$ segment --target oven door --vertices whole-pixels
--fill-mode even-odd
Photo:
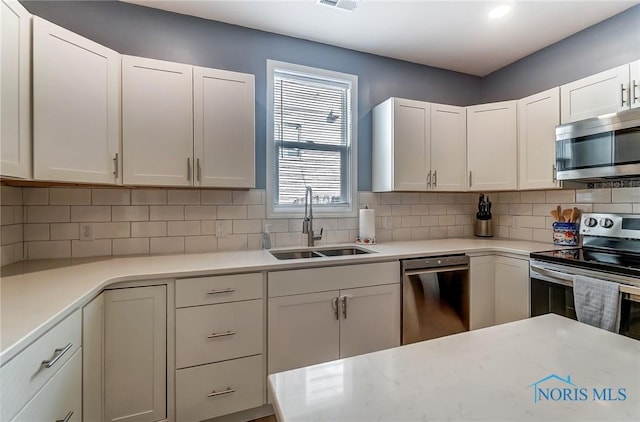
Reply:
[[[639,280],[630,277],[587,270],[554,264],[542,263],[538,261],[532,260],[530,265],[531,317],[549,313],[553,313],[577,320],[573,297],[573,277],[578,274],[619,283],[621,295],[620,322],[619,334],[640,340],[640,288],[629,284],[637,284]]]

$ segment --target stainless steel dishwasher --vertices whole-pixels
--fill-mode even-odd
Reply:
[[[411,259],[401,261],[402,279],[402,344],[408,344],[430,339],[436,338],[469,330],[469,258],[463,254],[457,255]]]

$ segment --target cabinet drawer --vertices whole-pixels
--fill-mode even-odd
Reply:
[[[81,312],[77,310],[54,327],[3,366],[0,370],[0,420],[5,421],[10,420],[16,413],[70,358],[81,345]],[[48,365],[43,364],[44,361],[50,361]]]
[[[264,392],[265,380],[263,364],[263,356],[261,355],[186,369],[178,370],[176,377],[176,419],[181,422],[200,421],[264,405]]]
[[[18,414],[12,422],[56,421],[65,420],[65,416],[69,416],[68,422],[77,422],[82,421],[82,413],[81,402],[82,392],[81,388],[82,372],[82,351],[77,351]]]
[[[215,305],[186,308],[176,310],[176,367],[181,368],[263,353],[263,299],[248,301]]]
[[[194,278],[177,280],[176,287],[176,307],[184,307],[237,301],[262,298],[263,293],[263,277],[261,273],[252,273],[248,274],[243,274]]]

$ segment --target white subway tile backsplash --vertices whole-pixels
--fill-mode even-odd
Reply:
[[[448,226],[447,229],[447,237],[462,237],[464,234],[463,226]]]
[[[247,218],[250,219],[262,219],[266,218],[266,206],[264,205],[248,205],[247,208]]]
[[[509,209],[511,214],[514,215],[532,215],[532,212],[533,208],[532,204],[526,204],[520,203],[522,204],[510,204],[510,208]]]
[[[439,217],[436,215],[432,215],[428,216],[421,216],[421,226],[437,226]]]
[[[466,214],[468,215],[456,215],[455,218],[455,224],[458,225],[470,225],[474,223],[474,219],[472,215],[470,214]]]
[[[386,205],[380,204],[378,205],[370,206],[371,209],[372,207],[375,211],[376,216],[381,216],[379,217],[386,216],[391,216],[392,214],[392,206],[390,205]]]
[[[416,204],[420,203],[421,195],[421,193],[417,192],[414,192],[410,193],[403,193],[402,196],[402,204],[409,205]]]
[[[356,238],[351,238],[350,235],[349,230],[340,230],[336,231],[334,230],[330,230],[323,233],[323,238],[326,239],[326,243],[329,244],[341,243],[354,242]]]
[[[94,239],[117,238],[127,238],[131,237],[130,224],[129,222],[112,222],[108,223],[93,223]]]
[[[122,255],[135,255],[150,254],[150,245],[149,238],[127,238],[125,239],[113,239],[112,241],[113,255],[117,256]]]
[[[71,222],[106,222],[111,221],[111,206],[71,206]]]
[[[149,206],[150,218],[149,216],[150,221],[167,220],[184,220],[184,206],[178,205],[170,205],[166,206]]]
[[[410,228],[394,228],[393,231],[392,237],[393,241],[407,241],[412,239],[411,232],[412,234],[412,229]]]
[[[130,205],[131,201],[131,191],[128,189],[92,189],[92,205]]]
[[[381,195],[381,199],[380,203],[383,204],[393,205],[394,204],[402,204],[402,193],[396,192],[386,192],[379,194]]]
[[[139,205],[137,206],[111,206],[111,212],[112,216],[111,217],[112,221],[149,221],[149,206],[143,206]]]
[[[112,243],[111,239],[102,239],[98,240],[87,241],[75,240],[71,240],[72,257],[88,257],[107,256],[112,255]]]
[[[501,192],[497,194],[497,199],[498,200],[494,202],[503,203],[507,203],[516,204],[521,203],[521,194],[520,192]],[[492,194],[493,198],[495,198],[496,194]]]
[[[429,227],[418,227],[411,230],[411,239],[414,240],[425,240],[429,238]]]
[[[262,227],[261,220],[257,219],[255,220],[233,220],[233,233],[236,234],[262,233]]]
[[[217,207],[217,219],[247,219],[247,207],[240,205],[231,206],[227,205],[221,205]]]
[[[585,190],[576,190],[576,196],[575,201],[585,203],[607,203],[611,202],[612,198],[612,189],[587,189]]]
[[[50,236],[51,240],[64,240],[79,239],[79,223],[51,223],[50,226]]]
[[[525,240],[531,241],[533,238],[533,229],[529,228],[519,228],[511,227],[509,234],[509,237],[514,239]]]
[[[161,189],[132,189],[131,192],[131,205],[163,205],[167,204],[167,190]]]
[[[552,242],[553,238],[553,230],[551,229],[533,229],[533,236],[532,240],[536,242]]]
[[[429,205],[429,215],[443,215],[447,214],[447,206],[443,204],[435,204],[433,205]]]
[[[513,216],[513,227],[530,228],[546,228],[546,217],[542,216]]]
[[[167,236],[167,222],[163,221],[158,222],[131,222],[131,237],[162,237]]]
[[[546,203],[550,204],[563,203],[571,203],[575,202],[575,190],[553,190],[549,191],[546,191],[545,196],[546,194]]]
[[[37,224],[24,224],[24,241],[36,241],[49,240],[50,233],[49,232],[49,224],[45,223],[41,223]]]
[[[23,205],[23,193],[21,188],[9,186],[0,186],[0,197],[1,201],[0,202],[3,206],[16,205]]]
[[[400,223],[402,228],[406,228],[419,227],[421,226],[421,217],[419,216],[402,216],[401,219]]]
[[[3,204],[0,208],[0,225],[7,225],[16,224],[15,219],[15,215],[14,206],[4,205]]]
[[[71,241],[67,240],[60,241],[44,241],[26,242],[27,248],[27,259],[46,259],[67,258],[71,257]]]
[[[198,253],[213,252],[217,251],[217,238],[214,236],[186,236],[185,239],[185,253]]]
[[[210,205],[186,205],[185,208],[185,220],[215,220],[217,217],[216,206]]]
[[[201,193],[201,204],[206,205],[229,205],[233,203],[232,196],[232,191],[203,190]]]
[[[200,204],[200,191],[196,190],[168,190],[168,201],[167,203],[171,205],[175,204],[184,205],[196,205]]]
[[[23,188],[23,197],[24,205],[49,205],[49,188],[30,188]]]
[[[249,191],[232,191],[232,203],[239,205],[261,205],[265,203],[264,199],[265,199],[264,191],[258,190],[253,190]]]
[[[447,228],[446,226],[437,226],[433,227],[430,227],[429,232],[429,238],[434,239],[442,238],[446,238],[448,233]]]
[[[50,190],[49,205],[91,205],[91,189],[69,188],[51,188]]]
[[[219,251],[225,251],[246,250],[248,247],[248,239],[246,234],[234,234],[236,235],[231,235],[220,238],[217,239]]]
[[[15,249],[14,245],[7,245],[5,246],[0,246],[0,265],[4,266],[11,264],[20,260],[15,255]]]
[[[270,226],[269,230],[273,233],[282,232],[289,232],[289,219],[266,219],[262,221],[262,227],[266,226],[264,225],[269,224]]]
[[[175,254],[184,253],[185,249],[185,244],[184,237],[158,237],[150,239],[150,254]]]
[[[640,202],[640,188],[621,188],[612,190],[612,195],[611,202],[616,203],[636,203]],[[606,202],[604,201],[596,201],[599,202]]]
[[[1,245],[3,246],[11,244],[18,243],[23,241],[23,225],[16,224],[12,225],[7,225],[1,226],[0,232]]]
[[[453,204],[455,201],[455,194],[451,193],[437,193],[438,203],[443,204]]]
[[[411,206],[411,214],[414,215],[424,216],[425,215],[429,215],[429,205],[424,204],[420,204],[414,205],[416,204],[412,205]]]
[[[455,215],[440,215],[438,219],[438,225],[440,226],[444,226],[455,225]]]
[[[338,230],[355,230],[359,229],[359,219],[357,218],[339,218],[338,220],[337,218],[338,226]]]
[[[302,240],[302,232],[284,232],[282,233],[275,233],[275,239],[272,234],[272,241],[276,240],[273,246],[278,247],[299,246],[303,245]]]
[[[38,223],[61,222],[70,222],[70,206],[26,206],[27,214],[27,223]]]
[[[545,191],[525,191],[520,193],[520,203],[528,203],[537,204],[546,202],[546,198]]]
[[[369,192],[359,192],[358,195],[358,203],[360,206],[381,204],[380,203],[381,199],[379,193]]]
[[[632,204],[616,203],[618,204],[593,204],[593,211],[597,213],[631,213],[633,209]]]
[[[338,219],[334,218],[314,218],[314,230],[319,231],[321,227],[325,230],[338,230]],[[298,224],[301,225],[301,220],[298,220]],[[294,229],[297,230],[297,227]]]
[[[201,234],[201,230],[200,221],[168,221],[167,226],[168,236],[196,236]]]

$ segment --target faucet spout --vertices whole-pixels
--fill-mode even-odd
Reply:
[[[307,235],[307,246],[311,247],[315,246],[315,240],[320,240],[322,237],[323,229],[321,228],[319,237],[314,234],[313,223],[313,195],[312,188],[307,185],[305,195],[305,210],[303,222],[303,226],[302,233]]]

